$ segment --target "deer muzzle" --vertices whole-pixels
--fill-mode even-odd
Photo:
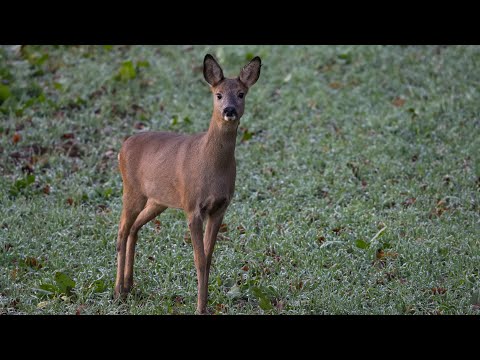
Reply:
[[[235,121],[237,118],[238,117],[236,109],[233,107],[226,107],[223,111],[223,119],[226,121]]]

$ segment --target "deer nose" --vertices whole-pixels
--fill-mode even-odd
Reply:
[[[223,111],[223,115],[226,121],[227,120],[235,120],[237,117],[237,112],[235,108],[233,107],[226,107]]]

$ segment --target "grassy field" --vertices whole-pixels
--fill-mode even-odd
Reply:
[[[251,89],[238,133],[236,194],[225,218],[225,226],[215,250],[209,289],[209,310],[215,314],[480,314],[480,46],[27,46],[22,49],[0,46],[0,314],[194,314],[196,303],[196,276],[185,217],[181,211],[170,209],[142,229],[138,243],[133,292],[123,304],[112,300],[115,277],[115,244],[121,205],[122,182],[117,167],[117,154],[124,137],[143,130],[166,130],[190,133],[207,130],[213,101],[202,73],[202,59],[207,52],[217,57],[227,76],[235,76],[247,60],[258,54],[264,64],[259,82]]]

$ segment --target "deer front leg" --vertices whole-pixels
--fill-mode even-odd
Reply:
[[[206,310],[207,297],[208,288],[205,282],[206,264],[206,260],[203,242],[203,220],[199,215],[189,214],[188,219],[188,223],[191,235],[194,254],[194,259],[197,275],[197,314],[204,314]]]
[[[204,236],[204,240],[206,263],[206,273],[205,278],[206,285],[208,288],[208,282],[212,257],[219,229],[222,224],[224,213],[216,215],[212,215],[208,217]]]

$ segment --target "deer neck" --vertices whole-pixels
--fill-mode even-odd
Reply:
[[[234,124],[225,124],[223,119],[217,119],[213,115],[205,139],[205,146],[204,150],[209,161],[213,161],[213,164],[217,167],[224,167],[234,163],[235,159],[235,154],[236,138],[238,125],[238,121]]]

